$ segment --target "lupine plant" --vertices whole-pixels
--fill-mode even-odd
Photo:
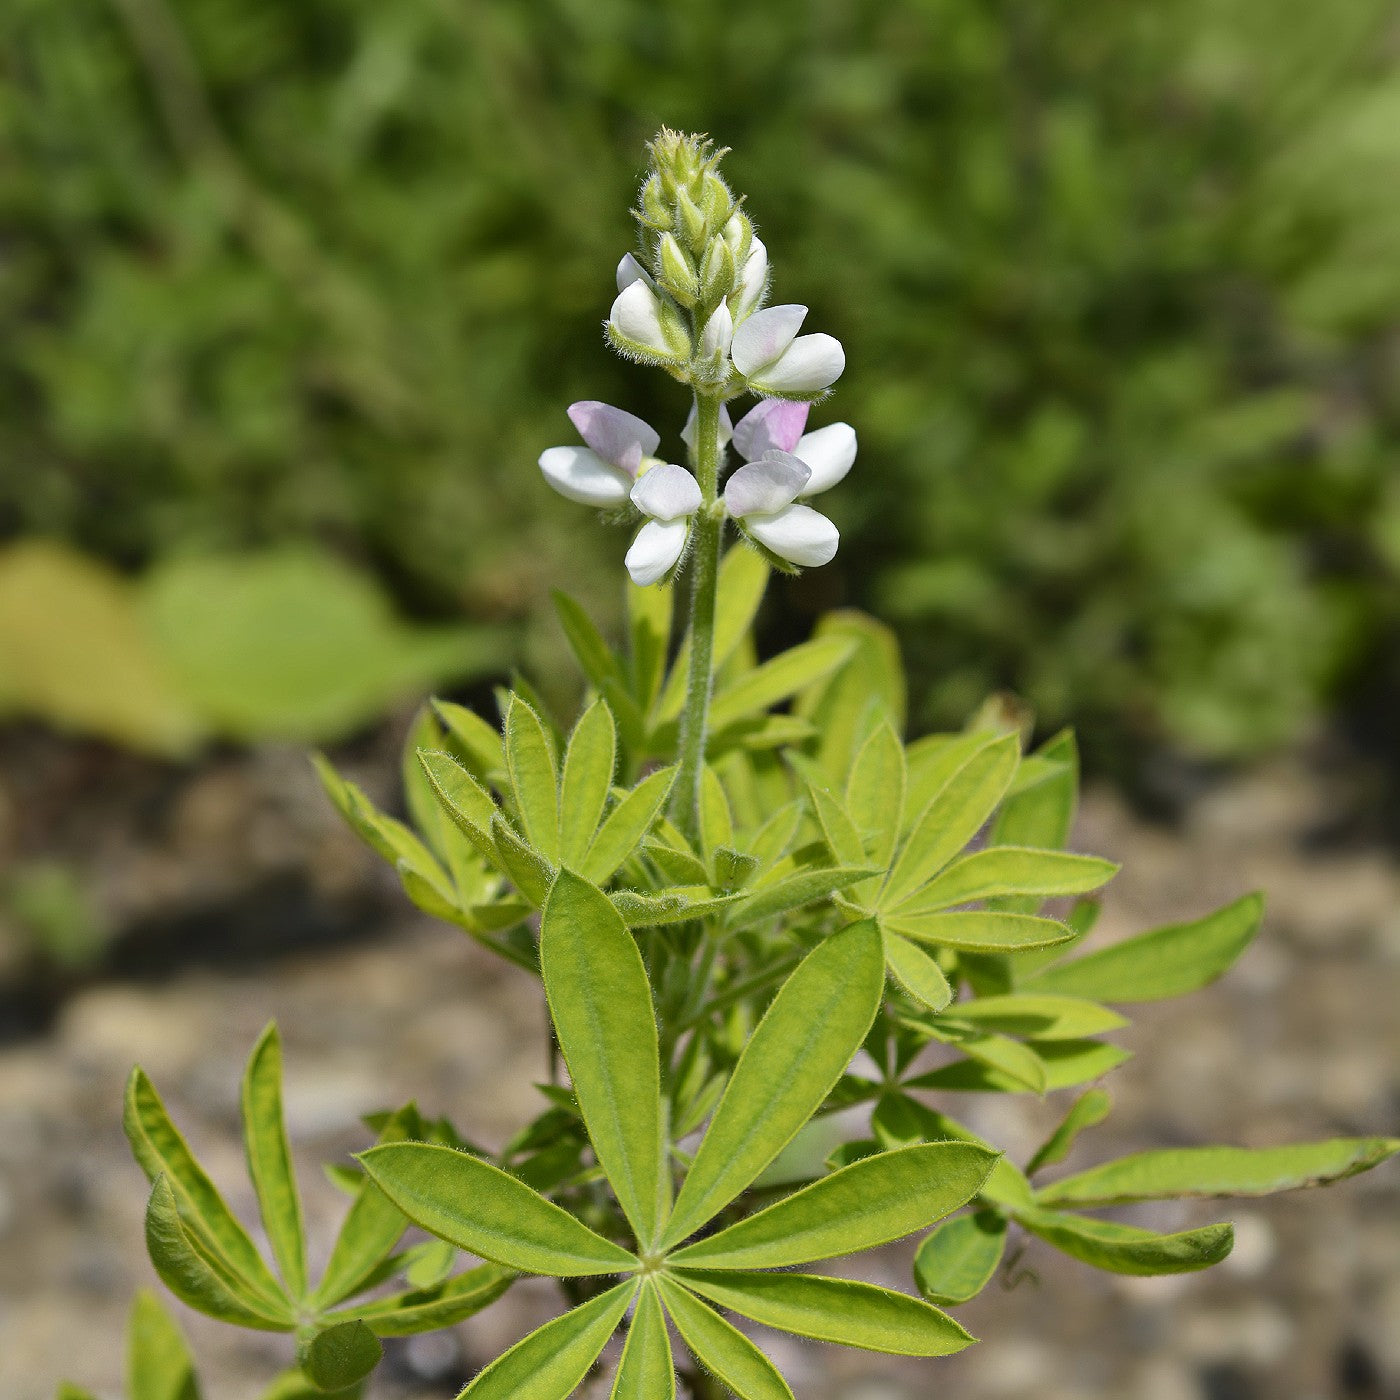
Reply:
[[[367,1119],[375,1144],[330,1173],[352,1200],[319,1282],[312,1282],[281,1107],[279,1037],[270,1027],[252,1053],[242,1091],[248,1164],[273,1262],[268,1262],[195,1160],[144,1074],[131,1077],[125,1127],[152,1185],[146,1235],[156,1272],[178,1299],[216,1318],[294,1337],[296,1362],[267,1395],[361,1394],[380,1355],[379,1339],[458,1323],[529,1275],[557,1280],[565,1310],[484,1367],[461,1394],[481,1400],[563,1400],[596,1374],[615,1400],[714,1395],[785,1400],[789,1384],[732,1317],[826,1342],[918,1358],[955,1353],[974,1339],[949,1313],[988,1284],[1021,1233],[1099,1269],[1138,1276],[1205,1269],[1232,1249],[1228,1223],[1161,1234],[1094,1215],[1101,1208],[1165,1198],[1248,1196],[1334,1181],[1371,1168],[1400,1150],[1389,1138],[1144,1152],[1044,1180],[1111,1107],[1100,1081],[1129,1055],[1104,1037],[1128,1025],[1118,1007],[1190,993],[1224,974],[1257,933],[1263,904],[1251,894],[1210,915],[1082,953],[1113,863],[1067,850],[1076,806],[1077,750],[1067,732],[1026,753],[1018,717],[993,702],[960,731],[906,740],[903,672],[888,630],[849,612],[823,618],[811,639],[760,662],[751,631],[770,571],[822,565],[836,552],[837,529],[805,500],[841,481],[855,462],[856,433],[843,422],[807,429],[845,362],[832,336],[801,333],[805,307],[769,303],[769,255],[708,140],[664,131],[654,140],[605,336],[616,351],[686,383],[693,394],[684,465],[660,458],[661,434],[624,410],[585,400],[568,411],[582,442],[546,450],[540,469],[559,493],[638,529],[628,551],[628,638],[615,650],[572,598],[556,602],[587,693],[576,720],[566,726],[523,680],[499,694],[500,728],[463,706],[438,702],[415,725],[404,765],[407,825],[320,762],[325,787],[350,826],[394,866],[410,900],[540,981],[552,1029],[539,1114],[495,1152],[411,1104]],[[1073,1094],[1054,1133],[1027,1161],[1014,1162],[955,1115],[960,1093]],[[130,1400],[189,1400],[197,1391],[183,1343],[149,1297],[140,1301]],[[917,1235],[910,1293],[808,1268]],[[727,406],[748,394],[759,401],[735,418]],[[429,1238],[402,1248],[410,1224]]]

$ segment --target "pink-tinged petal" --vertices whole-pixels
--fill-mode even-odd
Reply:
[[[725,448],[732,439],[734,428],[727,407],[721,404],[719,416],[718,437],[720,449]],[[697,421],[697,414],[693,402],[684,426],[680,434],[681,439],[691,452],[695,451]]]
[[[760,391],[781,394],[818,394],[838,379],[845,368],[844,351],[839,341],[829,335],[818,333],[795,338],[775,362],[768,363],[757,372],[748,375],[751,387]]]
[[[632,488],[630,495],[633,504],[646,515],[663,522],[668,522],[688,516],[697,511],[703,503],[703,497],[698,483],[692,474],[683,467],[673,464],[661,464],[651,468],[640,477]]]
[[[848,423],[835,423],[804,435],[792,450],[811,470],[812,476],[802,494],[805,498],[829,489],[846,476],[854,462],[857,450],[856,433]]]
[[[600,508],[616,508],[627,501],[632,482],[628,474],[605,461],[589,448],[574,446],[561,446],[548,449],[539,457],[539,465],[548,483],[560,494],[573,501]]]
[[[662,304],[656,291],[643,279],[637,279],[622,290],[613,303],[609,319],[612,328],[623,344],[633,348],[634,353],[657,356],[663,359],[676,359],[683,353],[683,347],[673,341],[663,321]]]
[[[616,271],[616,283],[619,294],[634,282],[640,280],[650,286],[654,285],[650,276],[633,254],[627,253],[618,263]]]
[[[773,452],[760,461],[740,467],[729,479],[723,494],[726,507],[730,515],[738,520],[753,514],[771,514],[779,511],[793,502],[806,486],[810,476],[810,470],[797,458],[788,454]]]
[[[748,376],[778,360],[793,342],[807,314],[806,306],[788,304],[768,308],[753,313],[739,325],[735,332],[731,348],[733,362],[741,374]]]
[[[810,409],[808,404],[769,398],[760,402],[734,426],[734,445],[745,462],[755,462],[772,450],[794,453],[803,432]]]
[[[754,538],[778,556],[801,567],[813,567],[827,564],[836,554],[839,543],[839,532],[831,521],[810,507],[794,503],[776,514],[751,516],[743,521],[744,527]]]
[[[643,457],[653,455],[660,441],[659,434],[644,421],[634,415],[598,401],[582,401],[569,406],[568,415],[585,442],[604,460],[635,477]]]
[[[625,564],[634,582],[639,586],[648,586],[661,580],[676,564],[684,551],[689,531],[689,521],[684,519],[671,522],[649,521],[642,526],[625,558]]]

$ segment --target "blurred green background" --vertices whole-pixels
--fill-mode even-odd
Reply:
[[[576,398],[608,399],[675,429],[685,409],[679,386],[613,360],[599,338],[645,139],[663,122],[714,134],[774,256],[777,299],[811,303],[812,323],[843,338],[851,368],[814,423],[846,417],[862,437],[859,467],[831,503],[846,540],[836,564],[783,591],[775,627],[794,633],[835,602],[869,606],[897,624],[914,669],[917,726],[959,721],[995,686],[1025,694],[1046,724],[1074,719],[1101,769],[1161,746],[1207,759],[1243,757],[1296,740],[1324,717],[1397,702],[1400,594],[1400,23],[1391,0],[1171,0],[1043,5],[995,0],[783,0],[765,5],[625,0],[9,0],[0,10],[0,535],[66,542],[126,575],[214,561],[222,569],[354,566],[384,628],[419,621],[351,705],[318,722],[314,677],[286,720],[276,704],[164,713],[158,744],[203,732],[312,734],[366,717],[398,690],[486,668],[514,644],[458,631],[469,657],[443,654],[443,624],[521,623],[525,654],[551,658],[548,587],[565,585],[612,605],[624,542],[545,490],[533,465],[541,448],[572,438],[563,407]],[[0,597],[0,701],[82,725],[32,675],[73,664],[18,641]],[[8,610],[69,635],[111,630],[37,592],[31,566]]]

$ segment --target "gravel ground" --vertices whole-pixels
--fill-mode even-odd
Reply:
[[[133,1060],[144,1064],[236,1209],[253,1216],[236,1131],[240,1065],[263,1023],[275,1016],[285,1032],[289,1129],[302,1167],[313,1253],[327,1253],[343,1202],[316,1167],[364,1143],[357,1115],[411,1097],[497,1144],[536,1108],[532,1082],[543,1075],[543,1013],[536,986],[450,930],[417,918],[330,813],[298,755],[276,750],[222,758],[184,773],[27,733],[0,740],[0,860],[59,854],[79,864],[109,924],[124,934],[103,976],[24,982],[28,1004],[0,999],[0,1394],[6,1400],[48,1400],[61,1376],[118,1397],[123,1323],[130,1290],[153,1279],[140,1239],[144,1188],[118,1127],[122,1083]],[[1181,1003],[1147,1009],[1119,1040],[1138,1055],[1109,1079],[1117,1113],[1079,1143],[1069,1168],[1142,1147],[1227,1141],[1259,1146],[1302,1137],[1396,1132],[1400,1113],[1400,862],[1379,844],[1320,842],[1350,798],[1350,785],[1318,769],[1283,765],[1213,787],[1170,829],[1138,819],[1106,791],[1086,797],[1077,845],[1126,863],[1107,900],[1103,938],[1203,912],[1251,887],[1268,892],[1271,912],[1263,935],[1224,982]],[[934,1393],[969,1400],[1400,1400],[1400,1172],[1392,1166],[1333,1188],[1211,1210],[1210,1203],[1144,1209],[1137,1219],[1160,1229],[1230,1217],[1239,1231],[1235,1255],[1212,1273],[1154,1280],[1111,1279],[1030,1242],[1012,1287],[997,1282],[958,1314],[986,1343],[955,1358],[916,1365],[769,1337],[774,1356],[807,1400],[911,1400]],[[475,1367],[553,1309],[548,1287],[526,1283],[456,1331],[394,1344],[370,1391],[379,1400],[451,1396]],[[207,1400],[242,1400],[289,1357],[285,1339],[230,1329],[178,1308],[200,1356]],[[951,1107],[1016,1152],[1029,1152],[1056,1116],[1057,1105],[975,1095]],[[393,782],[388,735],[345,757],[374,790]],[[910,1249],[872,1255],[864,1276],[907,1287]],[[7,974],[12,988],[26,971],[12,951]]]

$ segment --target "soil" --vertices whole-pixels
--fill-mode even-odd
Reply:
[[[119,1129],[122,1084],[133,1061],[146,1067],[214,1177],[246,1220],[255,1218],[236,1130],[241,1063],[263,1023],[275,1016],[284,1031],[289,1128],[301,1169],[313,1256],[326,1257],[344,1201],[317,1168],[366,1143],[358,1115],[412,1097],[495,1145],[538,1108],[533,1082],[545,1075],[543,1009],[536,985],[450,929],[418,916],[398,893],[391,874],[340,827],[299,752],[274,748],[218,754],[182,769],[27,730],[0,736],[0,868],[58,858],[75,868],[111,938],[105,958],[85,972],[57,972],[27,950],[18,927],[0,928],[0,1397],[49,1400],[60,1377],[120,1396],[122,1335],[131,1290],[155,1282],[140,1239],[145,1187]],[[1360,780],[1296,759],[1215,783],[1169,825],[1144,820],[1106,789],[1087,793],[1075,845],[1122,861],[1096,941],[1202,913],[1252,887],[1267,891],[1271,909],[1264,933],[1223,982],[1181,1002],[1145,1008],[1119,1040],[1137,1056],[1109,1078],[1116,1113],[1080,1141],[1068,1169],[1145,1147],[1396,1133],[1400,1107],[1400,861],[1380,836],[1340,838]],[[957,1313],[986,1342],[953,1359],[915,1363],[763,1336],[797,1393],[811,1400],[1012,1400],[1400,1400],[1400,1172],[1394,1165],[1329,1189],[1262,1200],[1144,1207],[1132,1218],[1159,1229],[1232,1218],[1239,1242],[1229,1261],[1207,1274],[1141,1280],[1104,1276],[1031,1240],[1013,1273]],[[378,1400],[452,1396],[480,1364],[556,1308],[549,1286],[527,1282],[453,1332],[393,1343],[369,1393]],[[172,1304],[197,1348],[207,1400],[250,1398],[291,1355],[286,1339],[227,1328]],[[1038,1143],[1062,1104],[969,1095],[950,1108],[1023,1158]],[[391,799],[399,724],[335,756],[376,798]],[[907,1289],[911,1246],[862,1259],[860,1276]]]

